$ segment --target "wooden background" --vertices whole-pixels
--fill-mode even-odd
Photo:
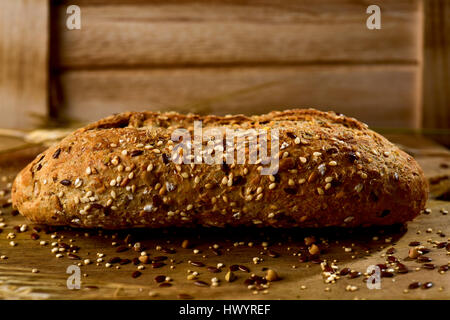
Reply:
[[[56,119],[94,120],[112,113],[127,110],[173,110],[188,112],[224,114],[236,112],[250,114],[295,107],[313,107],[325,110],[333,110],[358,118],[377,128],[427,129],[439,133],[437,137],[442,139],[442,132],[434,129],[448,129],[450,121],[449,108],[450,82],[448,78],[450,66],[449,34],[450,0],[380,0],[382,30],[366,29],[366,8],[374,1],[354,0],[297,0],[205,1],[181,0],[171,1],[153,0],[81,0],[77,1],[19,0],[3,0],[0,5],[2,13],[2,30],[0,37],[1,112],[6,115],[0,119],[0,127],[29,127],[33,125],[33,114],[48,115]],[[81,7],[81,30],[67,30],[66,25],[66,9],[71,3]]]

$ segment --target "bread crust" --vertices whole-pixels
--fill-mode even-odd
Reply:
[[[108,117],[78,130],[36,157],[15,179],[12,190],[13,205],[32,222],[51,225],[68,225],[76,227],[117,229],[134,227],[213,226],[217,227],[251,225],[271,227],[381,226],[407,222],[417,216],[424,207],[427,199],[428,187],[422,171],[416,161],[382,136],[368,129],[366,125],[354,119],[330,112],[323,112],[311,109],[296,109],[249,117],[242,115],[221,117],[148,112],[126,112]],[[234,165],[178,164],[170,161],[171,134],[175,128],[192,128],[194,120],[202,120],[203,127],[278,128],[281,153],[279,172],[274,176],[261,175],[257,164]]]

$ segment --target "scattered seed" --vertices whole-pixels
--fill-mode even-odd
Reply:
[[[164,283],[160,283],[159,286],[159,287],[163,288],[166,287],[170,287],[173,285],[171,283],[167,282],[162,282]]]
[[[121,258],[119,257],[112,257],[114,258],[110,258],[108,261],[108,263],[112,264],[117,263],[121,261]]]
[[[344,276],[350,273],[351,269],[350,271],[350,268],[345,268],[343,269],[338,273],[342,276]]]
[[[410,248],[409,251],[408,257],[414,259],[415,259],[420,256],[420,254],[416,248]]]
[[[388,262],[393,263],[399,262],[398,261],[398,259],[396,257],[392,256],[388,256],[387,258]]]
[[[36,233],[31,233],[30,237],[31,237],[32,240],[37,240],[41,237]]]
[[[394,275],[392,272],[384,271],[381,272],[381,277],[393,277]]]
[[[353,279],[361,276],[361,272],[355,271],[351,272],[350,271],[349,278],[352,279]]]
[[[433,260],[429,257],[425,256],[419,256],[417,259],[418,262],[425,263],[431,262]]]
[[[221,272],[221,270],[215,267],[211,266],[207,267],[207,269],[208,271],[213,273],[217,273]]]
[[[147,255],[140,255],[138,259],[141,263],[146,264],[150,263],[150,257]]]
[[[319,248],[316,244],[312,244],[309,248],[308,250],[311,255],[316,255],[320,253],[320,249]]]
[[[194,297],[192,297],[192,296],[188,294],[187,294],[182,293],[178,294],[178,297],[179,299],[188,300],[194,299]]]
[[[190,247],[190,244],[189,240],[183,240],[183,243],[182,241],[181,247],[185,249]]]
[[[154,262],[158,262],[167,260],[167,257],[165,256],[156,256],[155,258],[154,256],[151,260]]]
[[[249,273],[250,271],[251,270],[247,267],[242,265],[239,265],[238,268],[239,270],[245,272]]]
[[[267,273],[265,277],[266,280],[272,282],[270,281],[275,281],[279,280],[278,274],[274,271],[274,270],[271,269],[267,270]]]
[[[176,252],[175,250],[171,248],[167,248],[163,247],[162,249],[161,247],[161,252],[169,254],[175,254]]]
[[[153,263],[152,264],[152,268],[160,268],[166,265],[165,263],[161,262],[155,262]]]
[[[437,266],[431,263],[425,263],[424,265],[423,263],[423,268],[430,270],[434,270],[436,267]]]
[[[166,277],[167,276],[161,275],[159,275],[154,278],[154,279],[156,283],[160,283],[165,281]]]
[[[421,287],[422,284],[419,282],[411,282],[413,283],[409,284],[408,289],[412,290]]]
[[[237,279],[236,278],[236,277],[234,273],[231,270],[227,272],[225,276],[225,280],[228,282],[232,282]]]
[[[398,267],[397,272],[403,274],[408,273],[409,271],[409,269],[404,265],[400,263],[398,263],[397,266]]]
[[[438,271],[441,273],[447,272],[449,269],[449,265],[443,265],[439,267]]]
[[[68,255],[68,259],[75,260],[81,260],[81,258],[77,255],[70,253]]]
[[[201,287],[209,287],[209,284],[203,281],[199,280],[198,280],[194,282],[195,285]]]
[[[394,247],[389,248],[386,252],[388,254],[394,254],[396,251]]]
[[[268,256],[274,258],[276,258],[280,256],[279,253],[272,250],[268,250],[267,253]]]
[[[128,264],[132,262],[130,259],[121,259],[119,262],[120,265],[124,265]]]
[[[190,264],[197,267],[204,267],[205,265],[204,263],[196,261],[190,261]]]
[[[119,246],[118,248],[117,246],[116,252],[121,253],[121,252],[125,252],[125,251],[129,250],[129,247],[125,246]]]
[[[239,266],[237,265],[232,265],[228,268],[232,271],[238,271],[239,270]]]

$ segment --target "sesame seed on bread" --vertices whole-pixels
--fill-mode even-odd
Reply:
[[[68,225],[76,227],[117,229],[135,227],[156,228],[174,226],[231,226],[252,225],[268,227],[316,227],[339,226],[347,227],[392,225],[412,220],[424,207],[427,199],[428,187],[421,168],[413,158],[357,120],[330,112],[323,112],[311,109],[295,109],[254,116],[202,116],[190,114],[143,112],[127,112],[111,116],[79,129],[41,154],[18,174],[13,186],[12,195],[13,205],[32,222],[53,225]],[[279,129],[279,171],[273,175],[261,175],[261,164],[181,164],[171,161],[171,151],[175,144],[171,139],[172,132],[179,127],[192,131],[194,121],[202,121],[203,128]]]

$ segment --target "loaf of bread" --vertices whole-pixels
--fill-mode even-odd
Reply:
[[[427,184],[422,171],[416,161],[382,136],[368,129],[365,124],[341,115],[309,109],[298,109],[249,117],[241,115],[220,117],[147,112],[127,112],[106,118],[78,130],[44,152],[18,174],[13,186],[12,193],[13,206],[34,223],[53,225],[68,225],[76,227],[117,229],[134,227],[213,226],[314,227],[341,226],[345,227],[390,225],[405,222],[417,216],[424,207],[427,199]],[[262,174],[262,162],[238,164],[222,163],[181,163],[172,159],[172,152],[177,144],[171,137],[177,127],[193,132],[194,121],[202,121],[203,130],[210,128],[232,128],[263,130],[279,129],[279,159],[278,172],[271,175]]]

